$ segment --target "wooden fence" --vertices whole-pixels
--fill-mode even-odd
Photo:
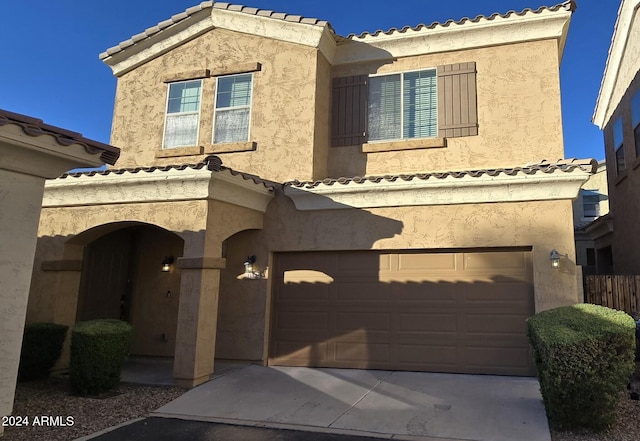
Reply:
[[[618,310],[624,311],[630,314],[640,312],[640,275],[586,275],[585,280],[584,293],[585,303],[591,303],[609,307]]]

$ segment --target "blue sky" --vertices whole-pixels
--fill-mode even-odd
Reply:
[[[5,2],[2,9],[3,23],[0,27],[0,39],[3,43],[0,70],[0,108],[37,117],[48,123],[81,133],[85,136],[103,142],[109,142],[110,131],[116,82],[109,67],[99,60],[98,54],[126,39],[198,3],[194,0],[113,0],[102,2],[74,0],[32,0]],[[563,117],[566,157],[604,158],[602,134],[591,121],[620,0],[581,0],[573,17],[561,70]],[[476,16],[555,4],[561,1],[527,0],[396,0],[329,0],[315,1],[293,0],[245,0],[239,4],[328,20],[340,35],[400,27]]]

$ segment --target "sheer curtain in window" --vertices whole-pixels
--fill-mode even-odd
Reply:
[[[217,84],[215,117],[214,126],[214,143],[244,142],[249,140],[250,108],[251,100],[252,78],[252,74],[245,74],[230,76],[219,78]]]

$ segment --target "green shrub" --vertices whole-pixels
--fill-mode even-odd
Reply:
[[[632,318],[623,312],[596,305],[579,304],[541,312],[528,320],[528,333],[537,368],[543,398],[550,426],[560,430],[583,428],[600,431],[610,426],[616,419],[616,406],[634,368],[635,324]]]
[[[112,389],[119,384],[122,364],[129,350],[132,333],[132,327],[127,323],[119,320],[103,319],[77,323],[72,331],[70,376],[72,389],[76,393],[82,395],[89,395],[98,394]]]
[[[22,345],[18,375],[19,381],[28,381],[46,377],[53,366],[61,354],[62,348],[67,332],[68,326],[52,323],[43,323],[26,324],[24,331]]]

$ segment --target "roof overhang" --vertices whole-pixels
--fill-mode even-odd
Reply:
[[[627,48],[637,12],[640,7],[640,0],[623,0],[619,9],[606,64],[592,119],[592,122],[602,130],[607,124],[618,104],[621,96],[614,100],[616,90],[626,90],[629,86],[633,76],[624,79],[624,83],[621,82],[620,74],[623,58],[627,55],[635,64],[640,54],[626,54]]]
[[[315,182],[309,185],[301,184],[287,184],[284,189],[284,194],[292,199],[298,210],[320,210],[412,206],[425,206],[494,203],[557,200],[571,200],[577,197],[580,187],[591,175],[596,165],[594,161],[584,166],[578,166],[566,168],[551,167],[546,170],[533,168],[504,169],[503,171],[490,173],[486,171],[401,176]]]
[[[173,17],[109,49],[99,57],[112,68],[114,75],[120,76],[153,59],[213,29],[219,28],[320,49],[329,60],[333,59],[336,47],[335,34],[327,22],[295,16],[222,3],[212,2],[205,2]]]
[[[139,170],[129,171],[112,171],[102,174],[81,174],[63,177],[46,182],[43,203],[43,208],[107,205],[133,203],[146,203],[195,200],[217,200],[264,213],[268,204],[274,196],[273,188],[250,179],[229,169],[210,170],[205,167],[196,168],[187,167],[183,168],[156,169],[148,171]]]
[[[0,168],[20,173],[47,178],[54,178],[71,169],[82,167],[100,167],[106,163],[115,164],[120,152],[118,148],[85,138],[78,133],[46,124],[41,120],[0,109]]]
[[[576,7],[575,2],[569,1],[551,8],[541,8],[536,11],[526,10],[519,14],[514,12],[502,15],[496,14],[489,17],[481,16],[474,19],[463,19],[457,22],[437,23],[430,26],[421,25],[414,28],[405,28],[388,32],[364,33],[359,36],[352,36],[347,40],[340,41],[333,64],[342,64],[462,50],[551,39],[557,40],[560,61],[562,57],[572,14]]]

